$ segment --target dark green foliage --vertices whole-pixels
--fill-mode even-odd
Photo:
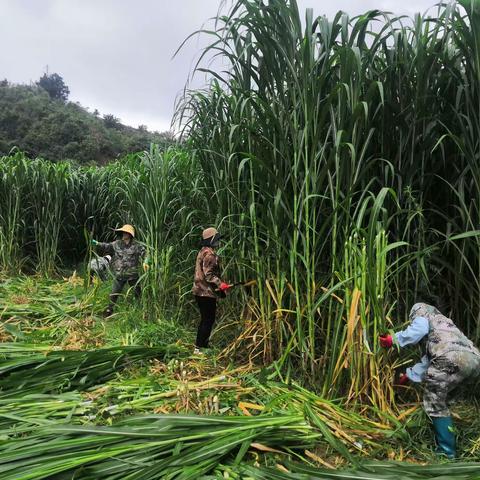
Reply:
[[[51,74],[45,73],[36,84],[43,89],[48,93],[51,99],[66,102],[68,98],[70,91],[68,87],[65,83],[62,77],[56,73]]]
[[[111,114],[105,114],[103,118],[105,126],[108,128],[119,128],[120,126],[120,121],[118,118]]]
[[[40,86],[13,85],[5,81],[0,84],[0,155],[7,155],[14,146],[26,152],[33,157],[43,157],[51,161],[72,160],[82,163],[103,163],[125,154],[149,149],[151,143],[159,144],[164,148],[174,143],[173,138],[167,133],[160,134],[149,132],[144,128],[138,129],[122,125],[118,119],[112,115],[105,115],[104,119],[98,117],[98,112],[92,114],[79,104],[51,98],[48,92]]]

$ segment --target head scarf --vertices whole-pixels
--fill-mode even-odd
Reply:
[[[410,311],[409,316],[410,321],[413,321],[417,317],[423,317],[428,320],[430,316],[440,315],[441,313],[437,308],[431,305],[424,303],[417,303],[413,305]]]

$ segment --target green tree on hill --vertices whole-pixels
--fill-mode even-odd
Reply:
[[[45,73],[43,75],[37,83],[37,85],[45,90],[49,94],[50,98],[56,100],[60,100],[66,102],[68,98],[70,91],[68,87],[65,83],[62,77],[56,73],[51,74]]]
[[[111,114],[107,114],[103,116],[104,123],[107,128],[119,128],[120,124],[120,119]]]

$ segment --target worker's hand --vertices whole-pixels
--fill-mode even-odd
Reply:
[[[408,375],[406,373],[402,373],[399,378],[398,383],[398,385],[404,386],[408,384],[410,380],[409,379]]]
[[[233,286],[224,282],[223,281],[220,285],[219,290],[223,292],[225,292]]]
[[[143,268],[144,272],[147,272],[150,267],[148,263],[144,262],[143,264]]]
[[[387,349],[392,347],[393,345],[393,337],[389,334],[384,334],[379,336],[379,340],[380,346]]]
[[[94,239],[90,239],[92,240],[90,242],[92,246],[96,246],[99,242]]]

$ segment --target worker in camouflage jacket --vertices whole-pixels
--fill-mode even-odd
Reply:
[[[135,240],[135,230],[133,226],[127,224],[120,228],[115,230],[121,237],[115,241],[110,243],[102,243],[92,239],[92,244],[104,253],[112,256],[110,268],[114,278],[112,289],[110,296],[110,303],[105,312],[105,316],[111,316],[113,312],[114,306],[118,299],[126,284],[133,288],[137,299],[141,294],[141,287],[139,281],[139,271],[142,261],[145,272],[148,267],[148,261],[144,259],[146,251],[145,247]]]
[[[216,317],[217,298],[225,296],[227,291],[232,286],[221,280],[222,273],[221,272],[220,260],[215,250],[219,246],[221,235],[215,228],[211,227],[204,230],[202,234],[201,248],[196,259],[194,278],[194,282],[192,292],[194,294],[200,313],[201,319],[198,327],[194,353],[201,354],[203,349],[208,347],[209,339]]]
[[[456,454],[456,446],[452,418],[447,403],[447,397],[455,388],[468,381],[472,381],[477,377],[480,370],[480,352],[474,345],[458,328],[453,321],[445,316],[434,306],[424,303],[417,303],[412,307],[409,317],[411,322],[407,329],[393,335],[382,335],[379,340],[382,347],[389,348],[395,345],[402,347],[416,344],[422,341],[425,345],[425,353],[420,362],[408,369],[400,378],[400,385],[410,382],[424,382],[424,409],[431,419],[434,427],[437,446],[437,453],[443,454],[450,458],[454,458]]]

